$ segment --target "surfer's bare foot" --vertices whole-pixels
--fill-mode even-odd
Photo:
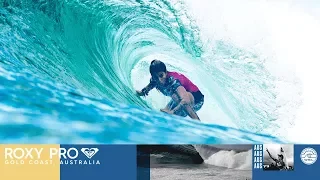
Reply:
[[[170,114],[174,114],[172,113],[174,112],[167,109],[160,109],[160,111]]]

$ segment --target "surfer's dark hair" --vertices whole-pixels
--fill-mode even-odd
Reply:
[[[154,60],[151,62],[149,70],[151,75],[154,77],[158,74],[156,73],[163,72],[167,72],[166,66],[162,61],[158,60],[154,59],[156,60]]]

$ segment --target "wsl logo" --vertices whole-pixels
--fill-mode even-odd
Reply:
[[[311,148],[305,148],[305,150],[304,148],[300,154],[300,157],[302,162],[307,165],[311,165],[315,163],[317,160],[317,153],[315,149]]]
[[[92,157],[100,150],[97,148],[81,148],[81,152],[84,154],[86,158],[83,158],[79,157],[79,153],[78,149],[74,148],[70,148],[67,150],[63,149],[63,151],[60,151],[60,164],[63,165],[100,165],[100,161],[98,160],[92,159]]]

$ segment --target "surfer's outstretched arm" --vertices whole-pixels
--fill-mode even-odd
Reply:
[[[140,91],[138,90],[136,90],[137,95],[142,96],[147,96],[150,91],[156,86],[156,83],[151,79],[149,84]]]
[[[184,108],[188,114],[190,118],[195,119],[196,119],[200,120],[198,116],[194,111],[192,107],[193,107],[194,102],[194,98],[192,94],[186,91],[186,90],[183,86],[179,86],[176,91],[178,96],[179,98],[180,96],[180,101],[178,105],[172,110],[173,112],[173,113],[181,108]]]
[[[266,150],[268,153],[271,159],[272,158],[276,163],[277,161],[277,159],[276,159],[272,156],[268,150],[267,148]]]

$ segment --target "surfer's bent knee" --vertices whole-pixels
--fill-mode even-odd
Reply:
[[[194,103],[194,98],[192,94],[193,93],[187,92],[188,96],[188,98],[186,100],[188,101],[185,103],[192,106]]]
[[[183,105],[193,105],[194,101],[194,99],[193,95],[189,92],[187,92],[187,96],[186,96],[183,98],[182,99],[179,95],[175,94],[172,95],[172,98],[175,102],[180,103]]]

